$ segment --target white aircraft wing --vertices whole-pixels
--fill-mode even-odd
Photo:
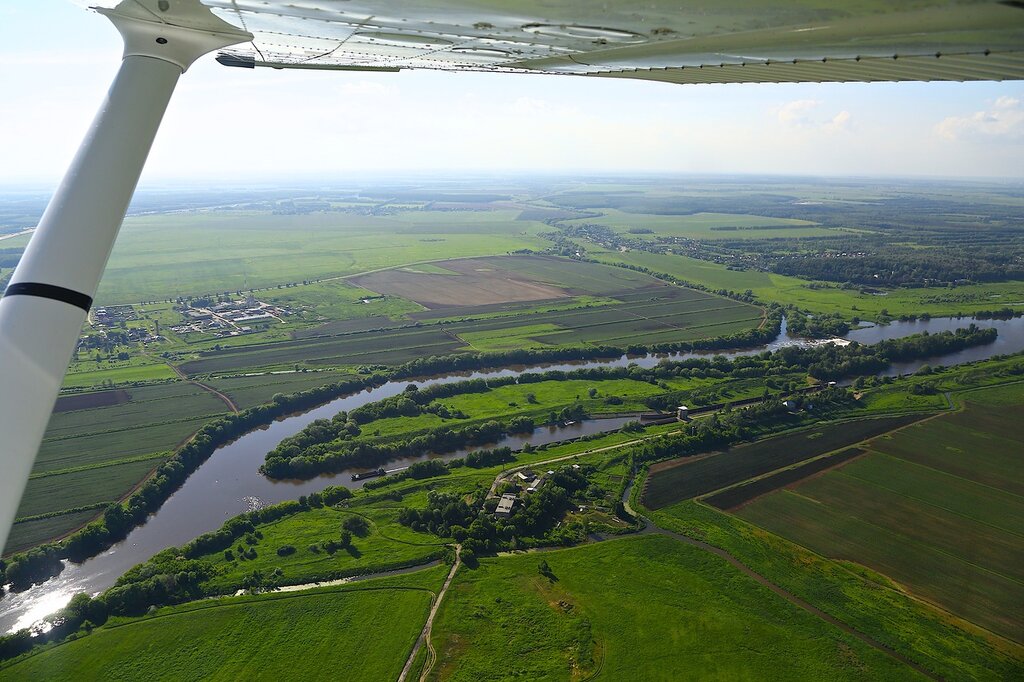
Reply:
[[[1002,80],[1024,78],[1024,2],[981,0],[848,0],[842,3],[831,0],[609,0],[309,0],[201,0],[221,19],[254,34],[253,42],[232,47],[219,58],[228,65],[293,68],[391,70],[412,68],[563,74],[594,77],[634,78],[679,83]]]

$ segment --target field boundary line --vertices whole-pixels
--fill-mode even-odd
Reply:
[[[940,475],[968,482],[991,491],[1024,501],[1024,496],[984,483],[953,474],[933,467],[896,456],[880,450],[871,450],[875,453],[907,464],[916,468],[925,469]]]
[[[649,525],[646,533],[663,535],[717,556],[721,558],[738,570],[790,603],[849,634],[875,649],[908,666],[918,672],[933,680],[940,681],[944,679],[867,634],[863,633],[841,620],[831,615],[776,584],[747,566],[728,551],[697,539],[661,527],[641,516]]]
[[[892,529],[877,524],[872,521],[838,509],[832,505],[804,494],[787,491],[801,498],[823,506],[843,518],[851,519],[875,529],[881,534],[902,540],[906,544],[915,545],[923,550],[932,552],[951,559],[959,561],[980,571],[999,577],[1024,587],[1024,581],[978,564],[964,557],[955,554],[935,545],[929,545],[919,540]],[[798,542],[801,547],[805,546]]]
[[[30,480],[40,479],[58,475],[63,475],[96,469],[122,465],[156,459],[165,459],[171,456],[170,451],[158,451],[153,453],[113,460],[104,461],[92,464],[53,470],[48,470],[35,473],[30,476]]]
[[[196,386],[214,395],[224,403],[233,414],[239,414],[239,410],[237,406],[227,395],[208,385],[198,381],[190,379],[179,367],[165,360],[165,364],[172,369],[173,372],[178,375],[181,380]]]
[[[993,525],[991,523],[970,517],[962,513],[920,498],[913,495],[890,488],[877,482],[866,480],[843,471],[840,475],[852,478],[863,484],[883,490],[906,498],[930,507],[936,508],[948,513],[1017,537],[1024,537],[1021,533],[1008,529]],[[869,452],[869,454],[884,454],[886,453]]]

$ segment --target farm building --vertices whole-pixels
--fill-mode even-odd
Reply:
[[[497,518],[508,518],[511,514],[513,508],[516,501],[516,496],[512,494],[503,494],[500,499],[494,513]]]

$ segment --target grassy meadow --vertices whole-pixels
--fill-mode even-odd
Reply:
[[[524,248],[543,248],[545,243],[536,235],[547,228],[541,222],[517,221],[518,211],[439,212],[426,210],[379,216],[337,212],[285,215],[248,211],[201,212],[128,217],[124,224],[97,294],[97,304],[128,303],[276,285],[281,283],[342,276],[405,264],[455,257],[499,254]]]
[[[917,673],[821,620],[779,598],[719,558],[664,536],[620,539],[566,550],[481,559],[478,568],[460,571],[440,609],[431,638],[439,658],[430,680],[717,679],[831,679],[916,679]],[[553,579],[540,574],[537,565],[542,558],[550,567]]]
[[[165,608],[145,618],[112,622],[84,637],[55,646],[6,667],[0,667],[0,680],[46,679],[51,680],[116,679],[177,680],[310,679],[342,677],[346,680],[373,682],[397,678],[427,616],[432,597],[444,572],[431,568],[420,575],[381,579],[345,586],[266,595],[224,598]]]
[[[227,593],[238,589],[246,575],[257,570],[267,575],[280,568],[282,581],[287,584],[301,584],[425,563],[443,554],[444,544],[436,536],[412,531],[396,522],[397,508],[379,505],[353,511],[324,507],[259,526],[262,537],[252,546],[239,541],[238,545],[255,551],[256,558],[241,558],[237,548],[231,560],[222,553],[206,555],[203,559],[213,567],[215,574],[205,585],[212,591]],[[343,521],[354,516],[365,519],[368,525],[366,533],[353,535],[351,546],[330,553],[322,547],[325,543],[339,540]],[[277,550],[284,546],[295,547],[295,552],[282,556]]]

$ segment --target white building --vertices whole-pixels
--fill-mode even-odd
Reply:
[[[512,494],[503,494],[499,500],[498,504],[495,510],[495,516],[501,518],[508,518],[511,514],[513,508],[517,498]]]

